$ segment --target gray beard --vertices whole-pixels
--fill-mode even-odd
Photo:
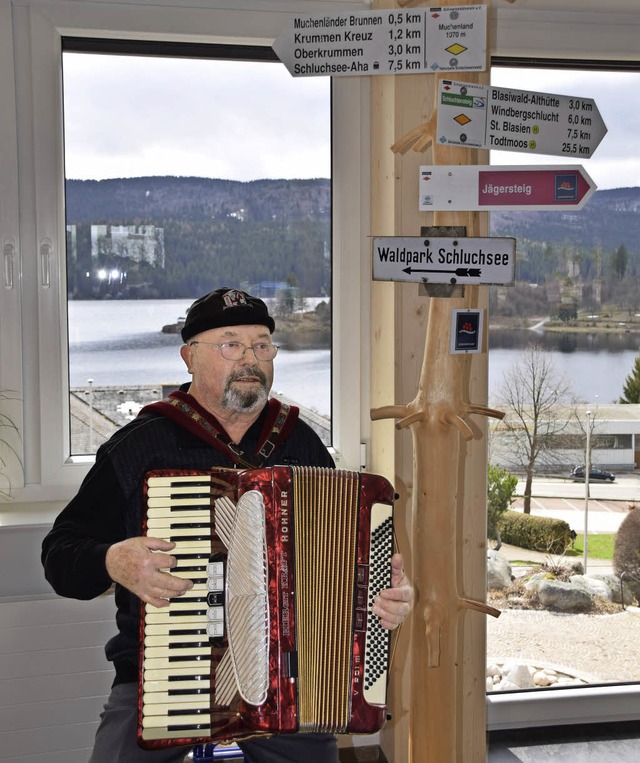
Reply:
[[[268,400],[267,380],[265,375],[258,367],[250,367],[242,370],[232,372],[227,380],[222,400],[222,405],[229,410],[239,413],[254,413],[262,409]],[[260,387],[248,390],[243,390],[232,386],[232,382],[247,375],[256,376],[260,381]]]

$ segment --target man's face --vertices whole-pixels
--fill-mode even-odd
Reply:
[[[229,360],[223,356],[220,347],[211,345],[233,342],[242,344],[249,348],[256,344],[272,342],[268,328],[261,325],[249,325],[211,329],[197,335],[190,340],[191,344],[182,347],[181,353],[193,378],[190,392],[211,412],[222,409],[229,412],[244,413],[254,413],[262,409],[267,400],[273,381],[273,361],[258,361],[251,349],[247,349],[240,360]]]

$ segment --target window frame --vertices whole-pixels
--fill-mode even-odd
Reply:
[[[62,97],[62,52],[66,39],[81,38],[87,47],[119,45],[118,40],[141,40],[151,52],[176,43],[199,46],[229,46],[234,53],[254,53],[256,47],[265,49],[265,58],[273,60],[271,44],[289,17],[289,10],[261,8],[236,10],[164,7],[155,15],[129,3],[120,6],[62,1],[47,5],[39,0],[25,0],[19,5],[3,0],[2,12],[12,13],[13,43],[16,47],[16,97],[5,99],[18,105],[15,117],[3,119],[0,130],[14,130],[21,138],[17,149],[16,183],[2,182],[3,197],[19,186],[22,252],[21,291],[15,290],[13,302],[0,307],[3,324],[20,327],[11,337],[11,356],[16,358],[13,377],[5,372],[0,378],[4,386],[17,389],[24,403],[25,417],[20,423],[24,446],[24,487],[13,481],[13,514],[35,503],[68,501],[91,466],[94,457],[70,457],[67,343],[66,258]],[[360,468],[361,410],[368,410],[366,404],[354,405],[354,394],[359,391],[363,356],[360,345],[365,333],[361,327],[361,305],[368,280],[363,279],[364,266],[360,259],[367,256],[360,212],[365,176],[361,165],[367,143],[360,105],[365,87],[361,79],[340,80],[333,83],[332,115],[333,169],[333,329],[332,415],[335,458],[342,467]],[[309,2],[309,12],[326,9],[326,3]],[[341,10],[362,9],[361,3],[341,3]],[[350,199],[348,214],[336,199]],[[348,333],[348,343],[341,341],[341,332]],[[360,288],[346,289],[356,280]],[[9,221],[6,230],[18,227]]]
[[[487,693],[487,731],[517,730],[540,727],[635,721],[640,718],[640,681],[590,685],[577,687],[545,688],[510,691],[495,691]],[[578,35],[579,44],[575,48],[582,50],[582,56],[574,58],[558,58],[543,51],[524,53],[530,44],[518,55],[493,55],[490,64],[496,67],[584,70],[582,71],[639,71],[638,61],[625,58],[624,52],[627,39],[625,35],[621,38],[620,52],[623,56],[619,61],[603,57],[597,46],[594,50],[594,59],[586,57],[586,48],[581,48],[582,36]],[[558,14],[557,23],[566,30],[565,14]],[[640,25],[634,18],[632,26],[637,30]]]

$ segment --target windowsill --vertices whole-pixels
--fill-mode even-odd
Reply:
[[[66,501],[26,502],[11,501],[0,503],[0,532],[7,527],[12,527],[46,525],[47,526],[51,525],[53,521],[60,511],[66,505]]]
[[[497,692],[487,695],[487,726],[489,731],[537,727],[553,725],[569,725],[579,723],[600,723],[638,720],[640,716],[640,685],[636,683],[595,685],[573,688],[528,690],[517,692]]]

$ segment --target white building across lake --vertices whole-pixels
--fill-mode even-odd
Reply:
[[[640,405],[628,404],[591,405],[579,404],[571,407],[558,408],[556,421],[567,423],[552,427],[555,433],[547,436],[536,463],[536,472],[564,474],[574,466],[586,463],[587,429],[590,429],[591,464],[602,468],[623,471],[640,468]],[[519,450],[514,441],[526,437],[524,427],[518,425],[516,415],[507,409],[503,421],[494,420],[491,425],[490,450],[490,460],[517,472],[522,469],[523,465],[517,454]],[[545,421],[540,429],[545,432]]]

